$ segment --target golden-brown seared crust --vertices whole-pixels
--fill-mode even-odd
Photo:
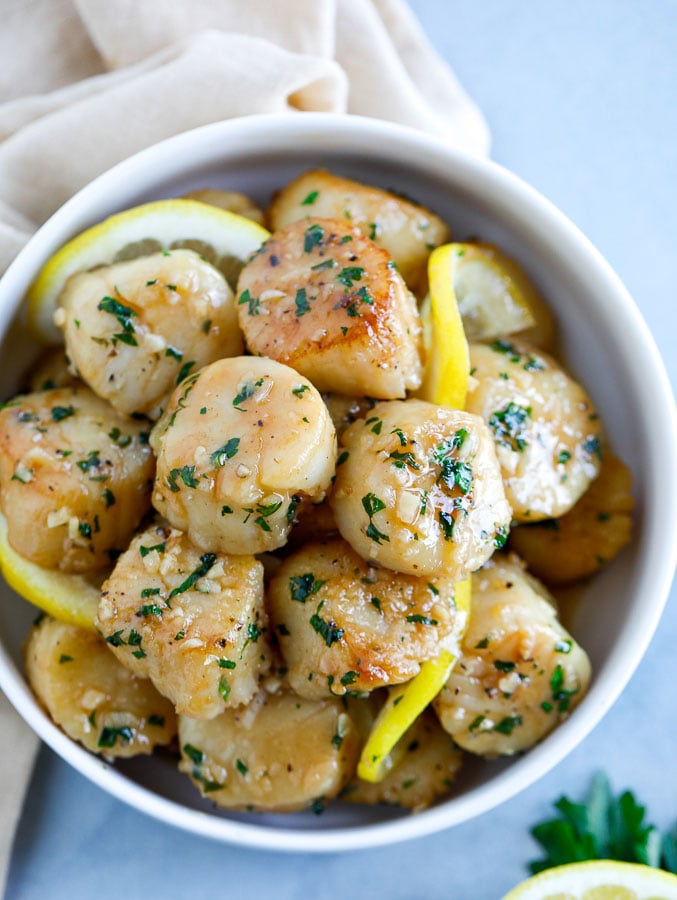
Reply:
[[[453,580],[446,576],[422,579],[370,565],[357,555],[346,542],[338,539],[324,543],[308,544],[285,560],[271,580],[268,595],[269,612],[282,653],[289,668],[289,683],[298,694],[309,698],[363,691],[408,680],[418,673],[421,662],[437,656],[448,639],[452,641],[456,625]]]
[[[134,539],[103,586],[96,623],[121,663],[138,675],[150,678],[162,694],[170,698],[179,712],[198,718],[212,718],[228,707],[248,703],[257,689],[259,677],[269,666],[269,653],[264,636],[267,622],[263,605],[263,566],[252,556],[203,553],[178,531],[157,524],[151,526]]]
[[[420,324],[415,302],[387,253],[349,226],[331,219],[315,219],[292,224],[272,235],[242,271],[238,284],[238,307],[241,327],[251,352],[283,362],[308,377],[319,390],[383,398],[403,397],[407,390],[420,386],[421,366],[419,356]]]

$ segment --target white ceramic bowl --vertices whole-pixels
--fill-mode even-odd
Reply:
[[[262,202],[304,168],[320,166],[414,196],[446,218],[458,239],[474,234],[497,244],[523,264],[557,314],[562,351],[569,367],[591,392],[615,448],[633,470],[637,508],[633,545],[587,587],[572,629],[591,657],[595,676],[589,693],[568,721],[523,757],[495,762],[474,761],[464,767],[452,798],[417,816],[393,809],[334,804],[323,815],[259,816],[214,811],[166,756],[108,765],[60,733],[37,705],[21,673],[20,647],[35,611],[4,586],[0,598],[0,685],[25,719],[54,750],[86,776],[117,797],[147,813],[191,831],[233,843],[284,850],[323,851],[370,847],[430,833],[485,812],[534,782],[578,744],[614,702],[638,664],[656,626],[668,592],[676,555],[677,445],[672,396],[654,344],[637,309],[610,267],[574,226],[537,192],[495,164],[462,156],[435,139],[379,121],[314,113],[281,117],[254,117],[207,126],[155,145],[105,173],[65,204],[38,232],[14,262],[0,284],[0,335],[5,335],[29,283],[46,259],[70,237],[119,209],[208,185],[244,191]],[[16,329],[1,351],[0,398],[17,388],[30,346]]]

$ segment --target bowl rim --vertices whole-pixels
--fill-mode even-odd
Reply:
[[[613,302],[617,333],[626,329],[633,335],[635,360],[652,407],[652,441],[655,460],[677,454],[677,419],[671,387],[654,340],[632,298],[608,263],[577,227],[553,204],[516,175],[493,161],[472,157],[448,146],[443,140],[400,125],[363,117],[306,112],[291,114],[257,115],[208,124],[172,137],[139,152],[104,172],[75,194],[44,223],[12,262],[0,281],[0,335],[4,335],[36,270],[82,221],[98,211],[103,196],[107,210],[112,208],[115,184],[165,164],[171,169],[171,159],[199,152],[207,159],[217,159],[215,148],[250,144],[277,152],[303,143],[346,151],[358,144],[372,158],[407,151],[407,162],[421,154],[431,165],[450,165],[458,176],[493,193],[497,203],[516,205],[523,220],[532,215],[549,233],[549,240],[572,265],[580,266],[593,283],[592,293]],[[677,470],[667,465],[662,473],[660,491],[656,491],[649,527],[664,538],[660,549],[654,540],[641,562],[637,590],[650,585],[645,606],[624,628],[603,669],[577,710],[541,743],[488,782],[417,815],[374,824],[323,829],[301,828],[288,829],[215,817],[163,797],[134,782],[63,734],[42,711],[4,645],[0,642],[0,688],[34,731],[69,764],[115,797],[156,818],[199,835],[249,847],[292,852],[321,852],[366,849],[430,834],[476,817],[509,799],[549,772],[589,734],[617,699],[645,653],[666,602],[677,558],[677,530],[669,515],[677,504]]]

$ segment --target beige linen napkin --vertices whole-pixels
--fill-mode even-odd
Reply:
[[[0,272],[5,268],[35,228],[78,189],[109,166],[154,142],[199,125],[240,115],[314,110],[358,114],[393,120],[443,137],[454,146],[479,156],[488,153],[488,132],[483,119],[443,60],[436,54],[403,0],[171,0],[4,0],[0,48]],[[0,695],[0,893],[3,888],[12,839],[37,742]]]

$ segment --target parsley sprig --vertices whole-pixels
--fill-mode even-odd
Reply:
[[[528,864],[532,874],[548,868],[574,862],[596,859],[612,859],[643,864],[677,873],[677,825],[663,837],[654,825],[645,823],[645,807],[639,804],[632,791],[626,790],[615,798],[606,775],[600,772],[595,775],[589,796],[584,803],[576,803],[563,796],[553,804],[560,814],[557,818],[537,824],[530,832],[545,851],[545,857]]]

